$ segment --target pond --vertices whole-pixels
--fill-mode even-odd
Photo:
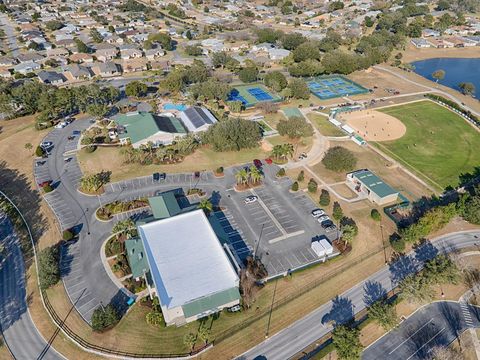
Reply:
[[[440,69],[445,71],[445,78],[439,81],[440,84],[447,86],[460,92],[459,84],[462,82],[468,82],[473,83],[476,89],[475,97],[480,99],[480,57],[478,58],[436,58],[418,61],[411,63],[415,67],[414,71],[418,74],[432,81],[437,81],[432,77],[432,73]]]

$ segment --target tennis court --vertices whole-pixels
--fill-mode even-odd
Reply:
[[[255,105],[260,102],[264,102],[268,101],[277,102],[282,100],[279,96],[274,94],[264,86],[261,84],[252,84],[250,85],[246,85],[236,86],[231,92],[228,97],[228,101],[241,101],[246,108],[251,107]]]
[[[314,95],[323,100],[339,97],[360,94],[369,92],[368,90],[361,86],[348,79],[341,76],[334,76],[330,77],[319,77],[306,82],[310,90]]]

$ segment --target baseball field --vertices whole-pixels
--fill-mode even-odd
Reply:
[[[396,140],[371,142],[387,154],[418,174],[436,188],[441,191],[448,186],[455,186],[459,184],[459,175],[473,172],[475,168],[480,166],[480,132],[474,128],[458,115],[443,107],[430,101],[422,101],[383,109],[380,112],[398,119],[406,126],[406,133]]]

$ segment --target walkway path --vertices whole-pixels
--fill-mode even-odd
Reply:
[[[6,344],[13,356],[17,360],[30,360],[34,359],[53,360],[65,359],[51,347],[38,331],[33,322],[28,311],[24,262],[18,238],[9,219],[4,214],[0,214],[0,245],[5,247],[5,255],[0,255],[0,329],[5,339]]]

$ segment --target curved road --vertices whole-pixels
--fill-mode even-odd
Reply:
[[[283,360],[291,357],[300,352],[309,345],[326,335],[333,329],[331,323],[343,323],[349,321],[353,316],[396,286],[405,276],[420,270],[426,260],[433,258],[438,252],[449,252],[473,246],[480,244],[480,230],[463,232],[445,235],[423,246],[402,259],[383,268],[326,304],[324,304],[309,314],[240,356],[239,359],[245,360],[250,359],[262,359],[262,356],[269,360]]]
[[[2,331],[6,344],[16,360],[59,360],[64,358],[51,347],[40,334],[36,328],[28,312],[24,261],[17,236],[10,221],[4,214],[0,214],[0,244],[5,247],[5,255],[0,255],[0,330]]]

